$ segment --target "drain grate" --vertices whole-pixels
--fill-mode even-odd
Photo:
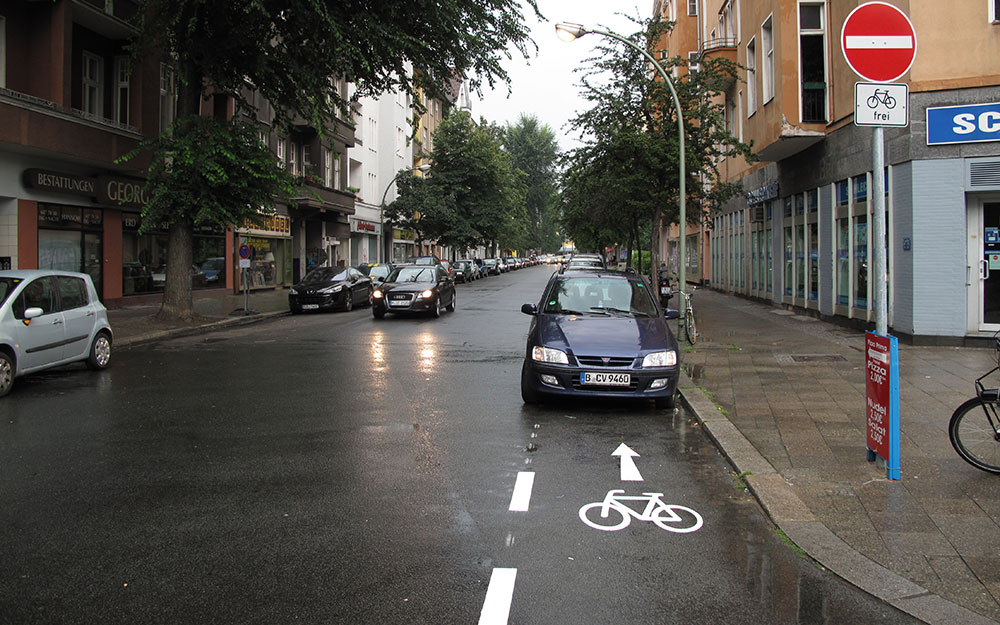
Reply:
[[[775,358],[778,363],[785,364],[821,363],[834,362],[846,362],[846,358],[838,354],[775,354]]]

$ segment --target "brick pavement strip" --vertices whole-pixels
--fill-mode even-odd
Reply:
[[[990,540],[1000,529],[1000,480],[966,466],[951,449],[947,434],[947,421],[955,407],[974,393],[972,381],[992,366],[993,352],[984,349],[901,346],[902,481],[889,482],[881,468],[865,461],[864,418],[863,334],[811,318],[808,324],[792,311],[780,311],[764,304],[707,290],[699,294],[697,309],[702,342],[681,354],[687,372],[678,384],[682,398],[778,527],[813,559],[847,581],[919,619],[932,624],[980,624],[1000,622],[1000,585],[1000,554]]]

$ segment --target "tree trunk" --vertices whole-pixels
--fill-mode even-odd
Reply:
[[[161,308],[156,317],[162,320],[189,320],[194,316],[191,279],[193,259],[193,224],[185,218],[170,225],[168,237],[168,251],[165,286]]]

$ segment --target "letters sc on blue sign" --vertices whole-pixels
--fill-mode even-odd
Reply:
[[[927,145],[975,142],[1000,141],[1000,103],[988,103],[990,104],[966,105],[928,108],[926,111]]]

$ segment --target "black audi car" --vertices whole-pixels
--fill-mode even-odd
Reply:
[[[521,311],[532,316],[521,375],[522,400],[528,405],[563,396],[651,399],[659,409],[674,408],[678,376],[677,343],[668,326],[667,319],[678,318],[677,310],[661,311],[643,277],[633,273],[591,269],[579,270],[568,269],[551,277],[538,304],[523,304]]]
[[[377,319],[383,318],[386,313],[428,313],[435,318],[440,316],[442,306],[449,312],[454,312],[456,305],[456,291],[454,281],[441,265],[403,265],[397,267],[373,293],[373,316]]]
[[[288,296],[290,311],[295,314],[310,310],[320,310],[339,309],[349,311],[356,305],[366,305],[372,303],[372,280],[353,267],[320,267],[311,271],[298,283],[290,288]]]

